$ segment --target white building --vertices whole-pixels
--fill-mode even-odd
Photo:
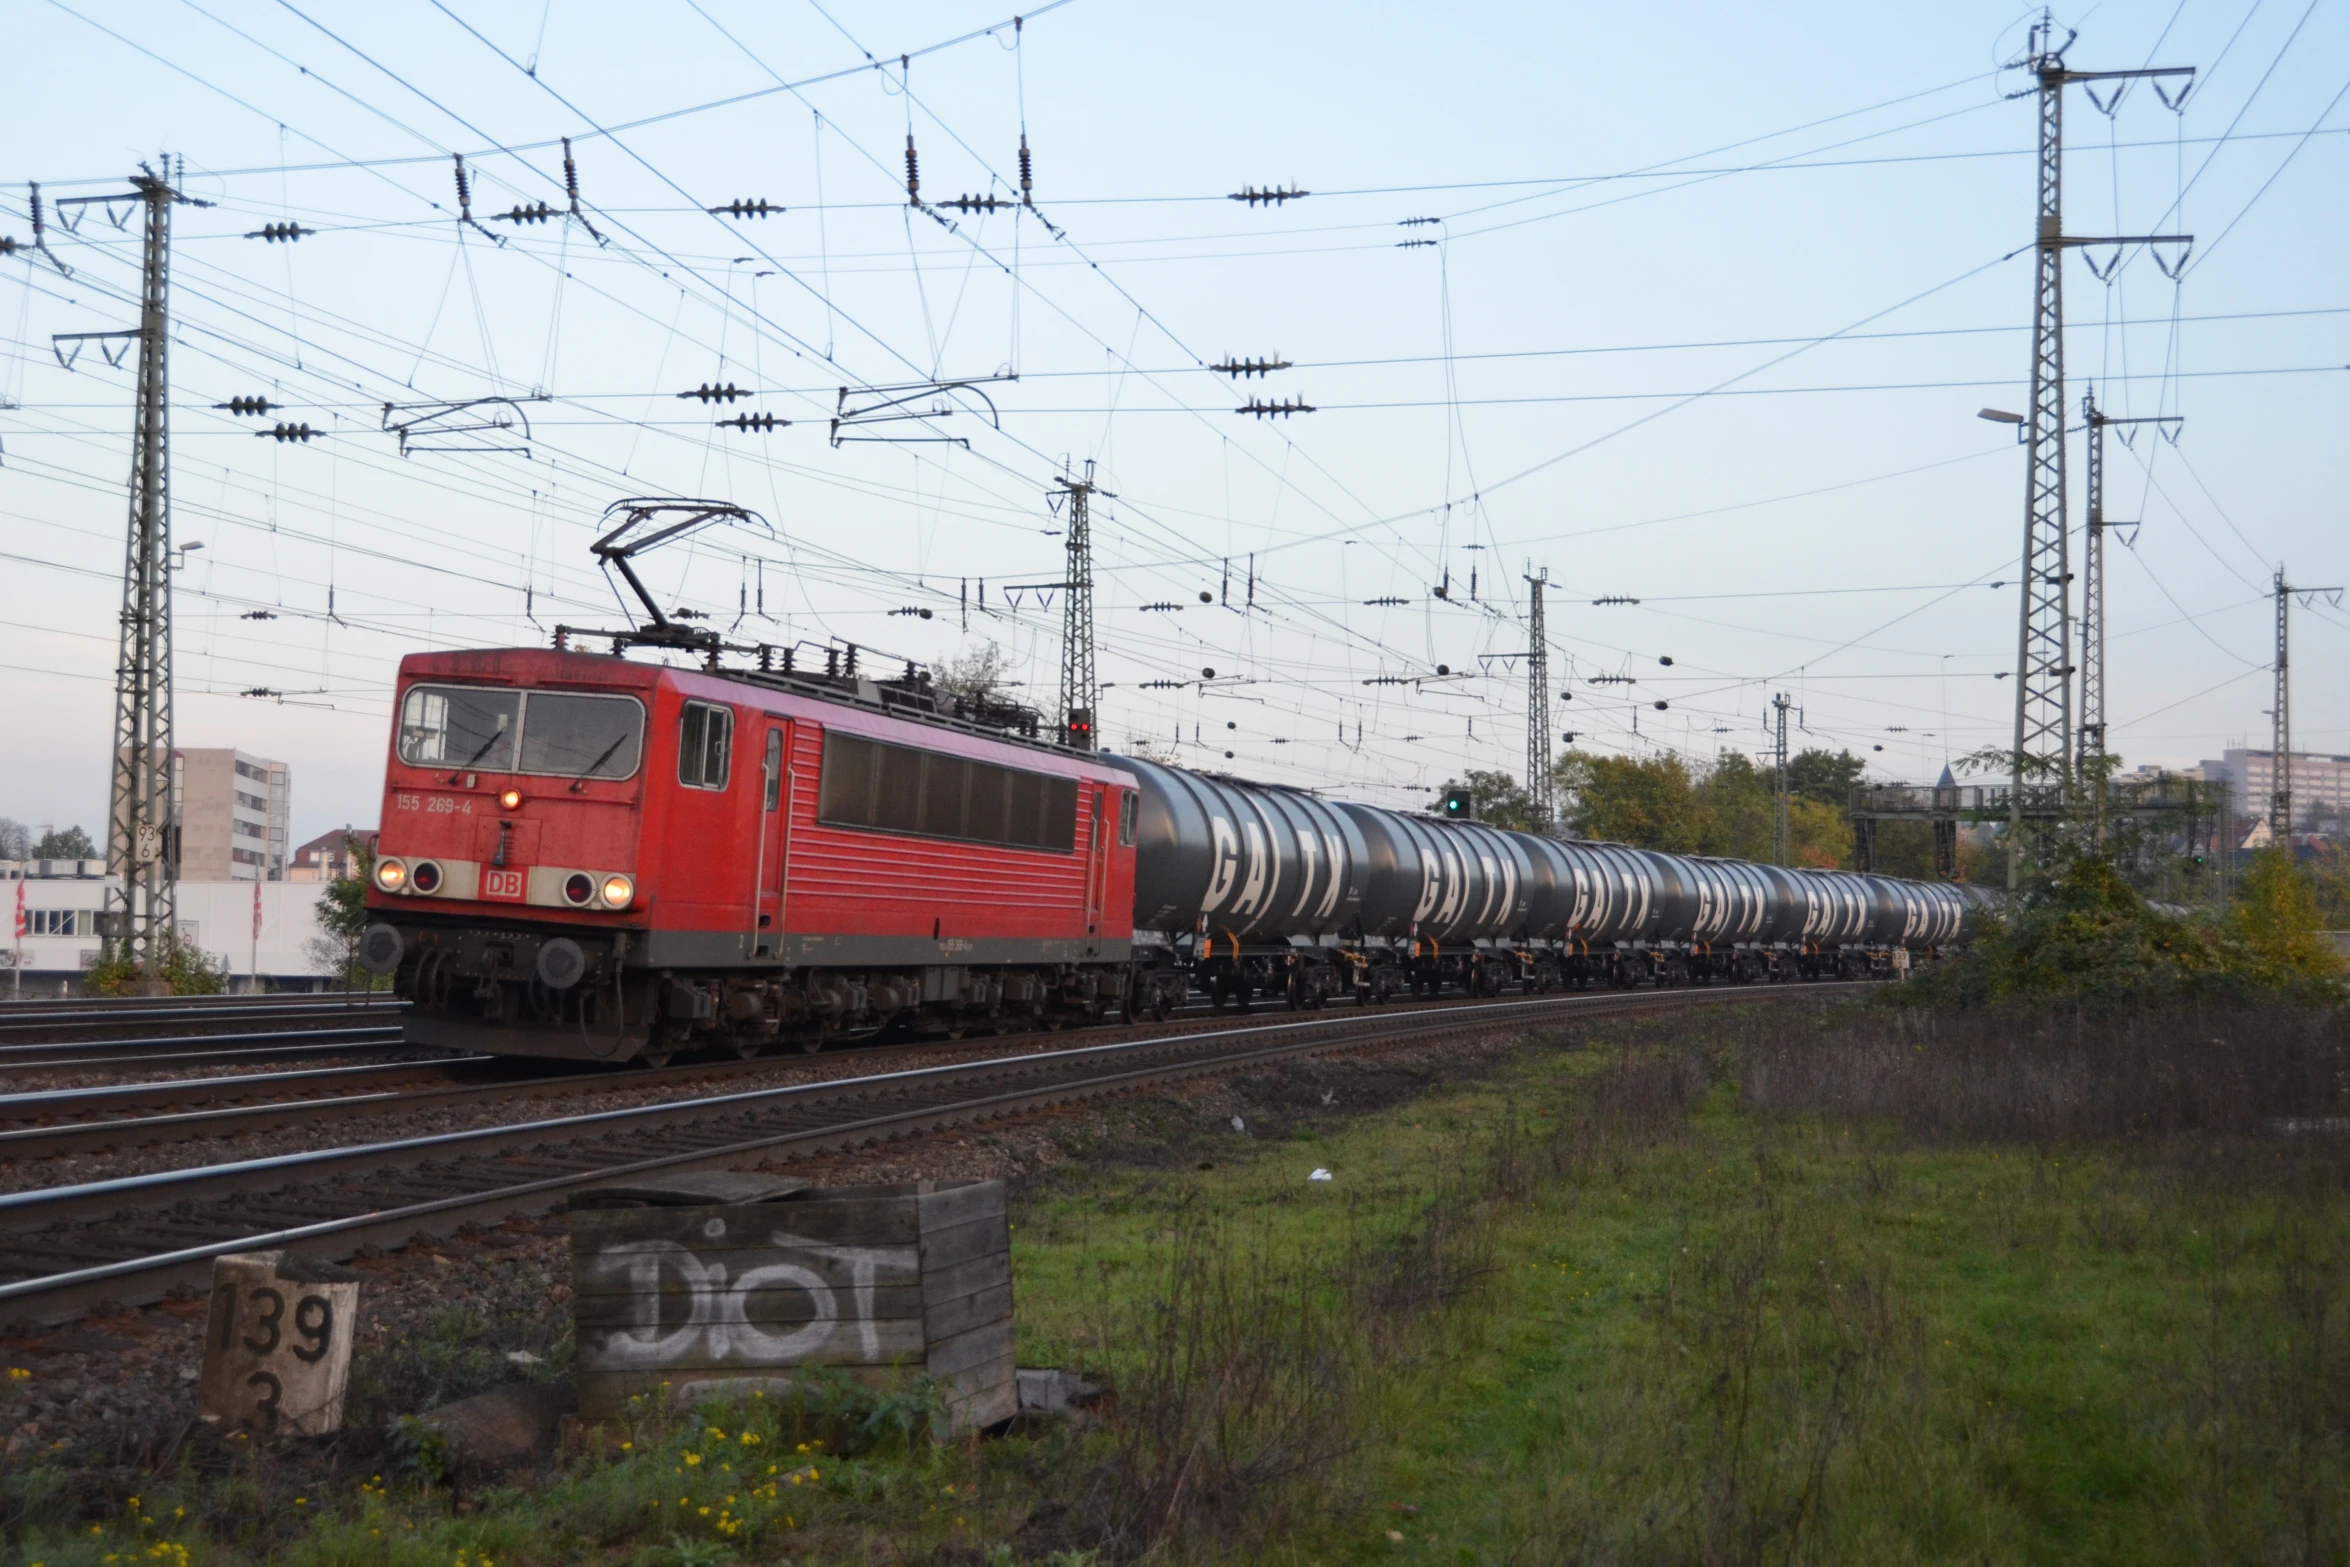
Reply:
[[[2290,767],[2295,832],[2314,817],[2350,817],[2350,756],[2293,752]],[[2236,809],[2244,817],[2265,818],[2276,786],[2275,752],[2269,749],[2227,748],[2221,761],[2201,763],[2205,777],[2224,778],[2231,786]]]
[[[224,968],[231,990],[250,990],[256,970],[265,989],[320,989],[331,983],[332,965],[321,966],[308,951],[311,941],[322,933],[316,916],[327,889],[325,882],[180,881],[176,885],[176,915],[180,936]],[[0,862],[0,999],[22,992],[52,995],[80,992],[82,975],[99,955],[98,917],[115,880],[105,875],[103,860]],[[22,891],[26,933],[13,938],[18,892]],[[257,941],[252,932],[256,885],[261,899],[261,929]]]

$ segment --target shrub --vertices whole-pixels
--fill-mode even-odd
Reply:
[[[2066,1001],[2093,1008],[2279,996],[2311,1001],[2340,1000],[2342,965],[2320,933],[2316,900],[2307,878],[2282,852],[2264,851],[2246,878],[2242,901],[2222,918],[2174,915],[2149,904],[2102,858],[2080,856],[2003,920],[1990,920],[1963,956],[1927,971],[1891,997],[1897,1004],[1978,1007],[2026,1001]]]
[[[158,934],[156,960],[151,970],[133,961],[120,946],[91,965],[84,980],[90,993],[109,997],[143,994],[208,995],[224,991],[226,968],[168,929]]]

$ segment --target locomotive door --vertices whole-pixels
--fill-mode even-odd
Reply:
[[[1105,830],[1105,791],[1097,786],[1092,791],[1085,883],[1085,956],[1098,956],[1108,868],[1108,836]]]
[[[761,770],[760,818],[754,876],[754,927],[750,934],[750,946],[753,957],[773,957],[778,952],[782,934],[782,895],[789,821],[788,735],[786,725],[771,722],[766,729]]]

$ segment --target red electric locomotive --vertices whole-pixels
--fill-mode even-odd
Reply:
[[[363,962],[412,999],[407,1035],[422,1044],[607,1061],[661,1060],[689,1043],[750,1053],[792,1042],[808,1049],[893,1028],[953,1037],[973,1025],[1091,1020],[1123,999],[1133,934],[1137,779],[1114,762],[947,717],[921,677],[883,683],[853,675],[708,673],[574,652],[523,649],[410,655],[402,664]]]

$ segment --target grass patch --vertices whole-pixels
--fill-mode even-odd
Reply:
[[[922,1441],[906,1394],[889,1412],[726,1407],[631,1430],[630,1444],[567,1463],[532,1488],[461,1495],[396,1470],[290,1469],[288,1456],[184,1447],[146,1475],[135,1506],[57,1467],[0,1476],[0,1560],[94,1567],[132,1560],[340,1564],[842,1562],[1812,1562],[2341,1561],[2350,1555],[2350,1142],[2329,1126],[2350,1109],[2350,1049],[2336,1013],[2294,1009],[2032,1017],[1852,1008],[1829,1016],[1755,1008],[1535,1043],[1470,1081],[1443,1085],[1409,1069],[1307,1062],[1234,1086],[1246,1130],[1169,1101],[1138,1102],[1132,1158],[1096,1148],[1019,1197],[1013,1234],[1021,1362],[1109,1372],[1116,1401],[1088,1426],[996,1440]],[[460,1328],[377,1372],[382,1388],[468,1387],[489,1367]]]

